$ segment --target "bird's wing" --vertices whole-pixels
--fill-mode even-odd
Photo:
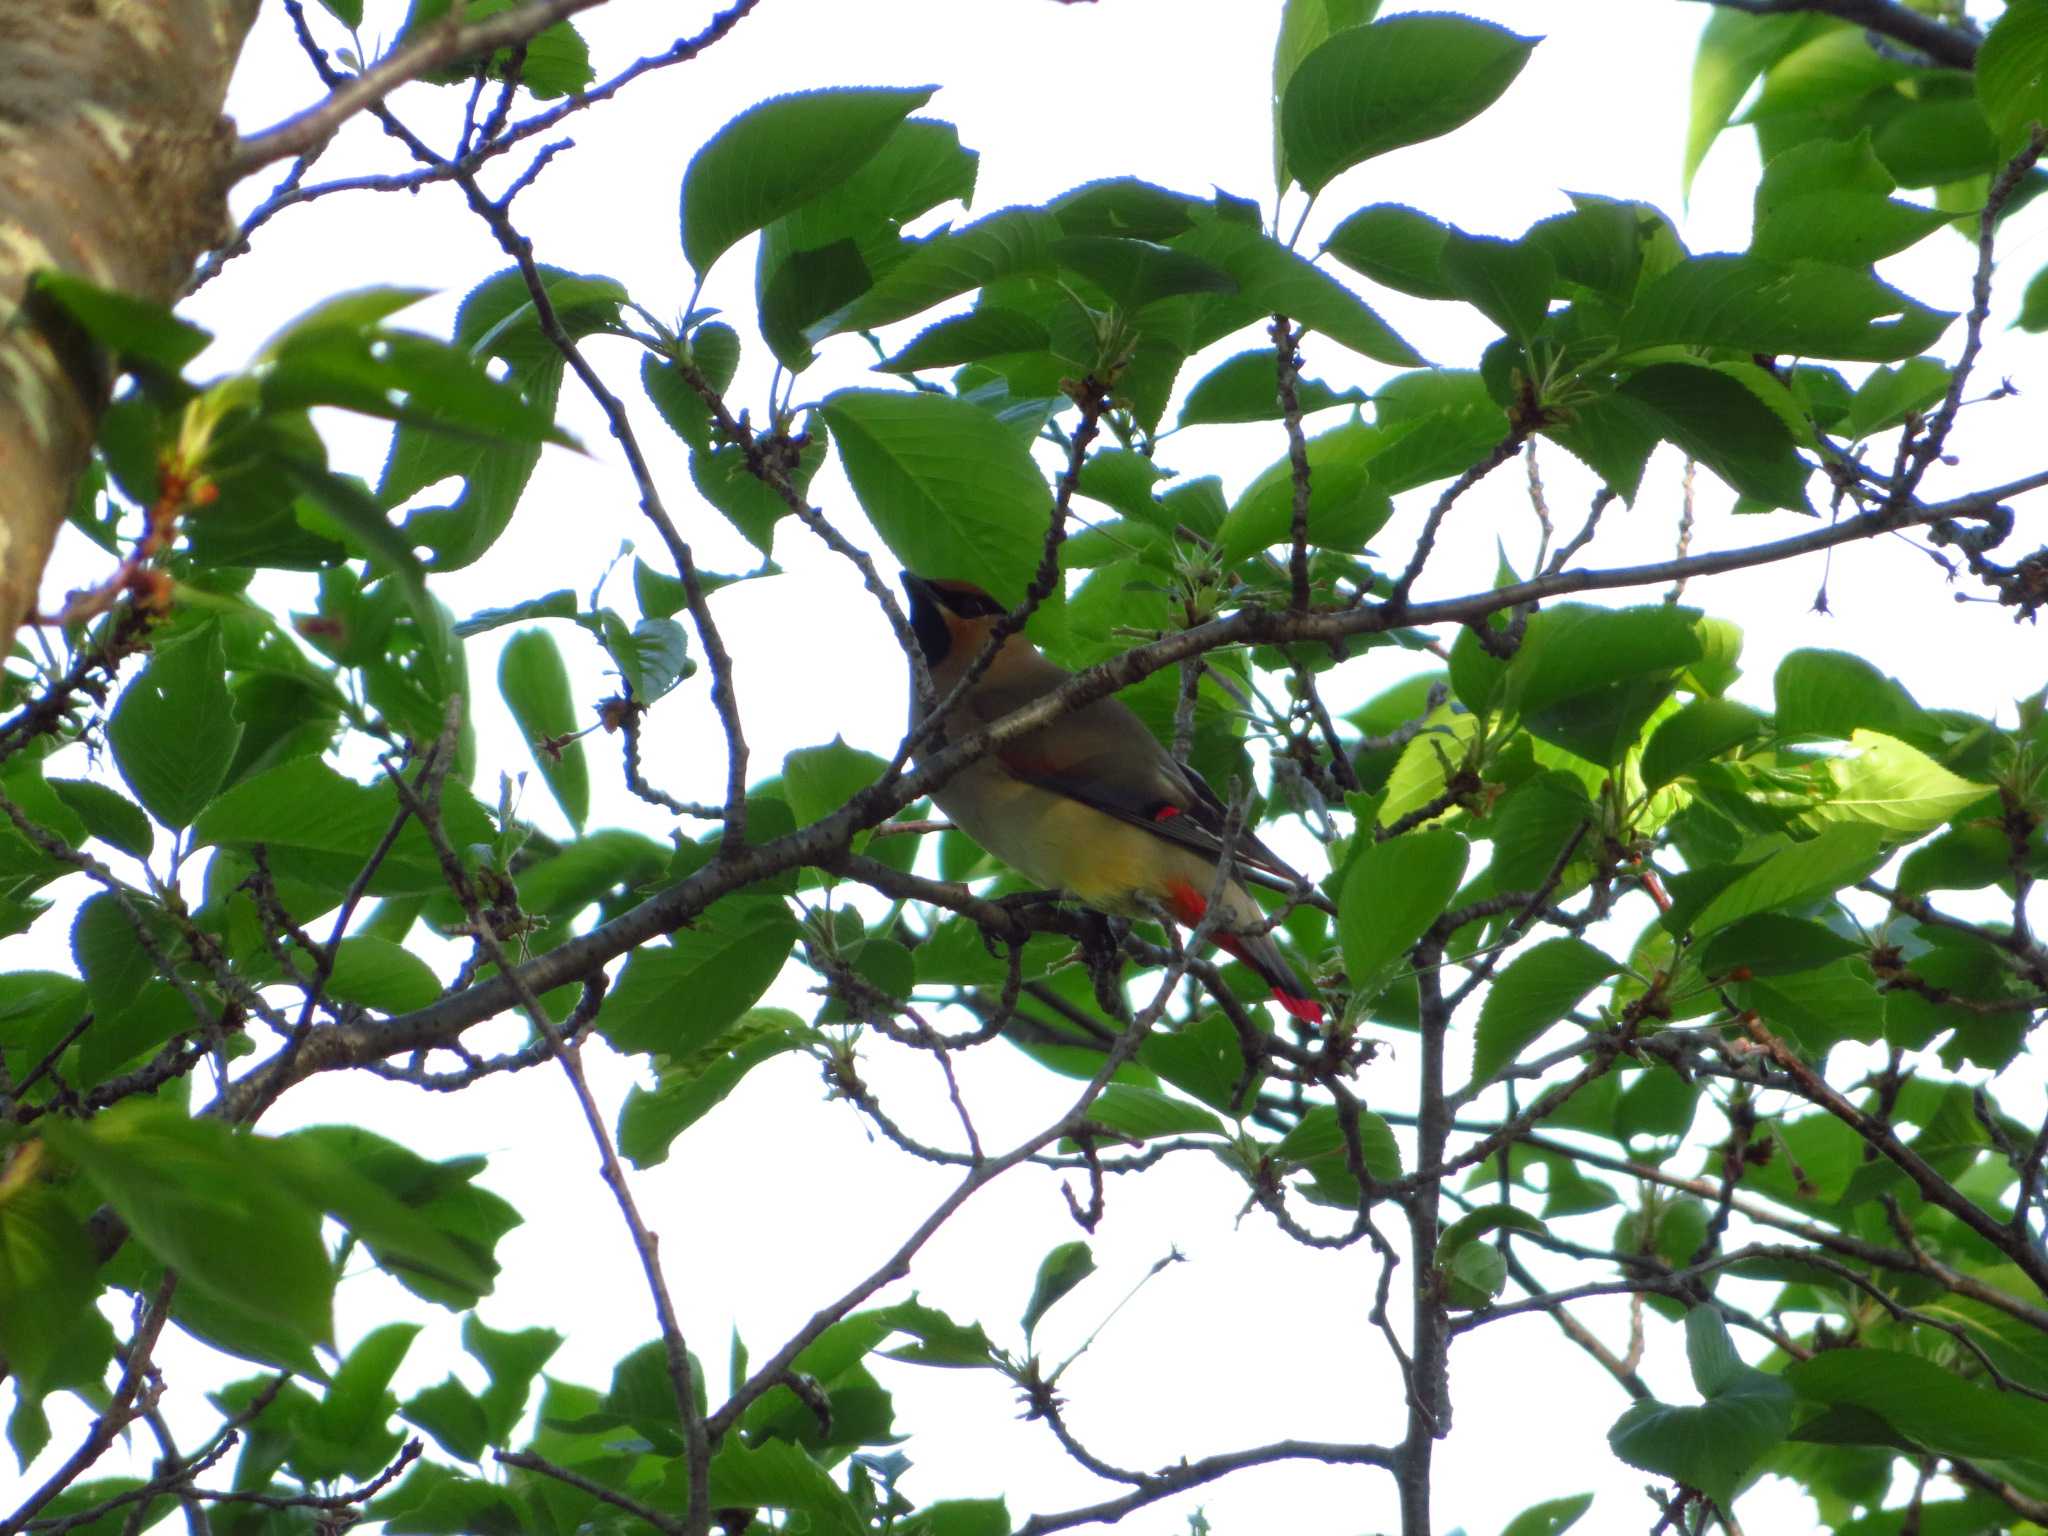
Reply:
[[[1018,779],[1067,797],[1215,860],[1220,856],[1227,827],[1228,809],[1196,771],[1174,761],[1135,713],[1115,700],[1102,700],[1005,746],[995,755],[1005,770]],[[1247,830],[1241,830],[1233,847],[1233,860],[1246,872],[1261,871],[1287,888],[1300,883],[1300,877]],[[975,713],[991,722],[1031,701],[1046,689],[1030,687],[982,689],[974,700]]]

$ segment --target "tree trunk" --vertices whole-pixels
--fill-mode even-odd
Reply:
[[[22,306],[28,279],[41,268],[60,269],[96,284],[166,304],[177,295],[200,253],[227,237],[227,165],[235,131],[221,113],[230,74],[255,13],[257,0],[0,0],[0,634],[11,638],[33,607],[45,563],[88,456],[112,378],[106,360],[60,320]]]

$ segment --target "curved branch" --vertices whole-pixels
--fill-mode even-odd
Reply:
[[[1912,48],[1936,63],[1967,71],[1975,67],[1980,40],[1967,31],[1946,24],[1896,0],[1706,0],[1718,8],[1757,15],[1808,13],[1835,17]]]

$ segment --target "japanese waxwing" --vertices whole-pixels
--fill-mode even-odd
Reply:
[[[1197,773],[1175,761],[1135,713],[1114,698],[1104,698],[1064,715],[969,765],[933,793],[935,803],[984,849],[1039,884],[1065,890],[1095,909],[1122,916],[1167,916],[1191,928],[1207,911],[1226,828],[1226,807]],[[927,579],[905,572],[911,623],[941,699],[964,675],[1005,609],[982,589],[962,581]],[[963,738],[1059,687],[1074,675],[1046,659],[1021,633],[1006,638],[987,670],[945,718],[934,748]],[[1321,1024],[1325,1009],[1285,962],[1258,904],[1234,876],[1217,893],[1222,910],[1211,931],[1217,943],[1261,976],[1285,1011],[1306,1023]],[[1233,864],[1294,883],[1297,877],[1256,838],[1243,831],[1233,847]],[[913,721],[922,710],[913,693]]]

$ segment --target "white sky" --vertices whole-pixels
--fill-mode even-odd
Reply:
[[[1213,183],[1271,204],[1268,67],[1279,6],[1271,0],[979,0],[764,0],[757,14],[699,62],[659,73],[565,127],[577,142],[517,204],[544,262],[619,277],[655,313],[680,311],[691,284],[676,244],[676,184],[690,153],[731,115],[767,95],[821,85],[942,83],[930,108],[982,154],[975,215],[1121,173],[1201,194]],[[1065,1379],[1075,1433],[1111,1462],[1148,1467],[1283,1437],[1396,1441],[1403,1417],[1398,1383],[1364,1319],[1375,1274],[1364,1251],[1311,1255],[1279,1236],[1222,1168],[1184,1159],[1111,1193],[1093,1278],[1048,1317],[1038,1345],[1060,1359],[1169,1247],[1191,1259],[1157,1278]],[[1405,201],[1477,233],[1512,235],[1566,206],[1563,189],[1645,199],[1671,213],[1696,252],[1744,245],[1756,155],[1746,132],[1716,147],[1684,208],[1677,189],[1691,51],[1706,8],[1667,0],[1493,0],[1466,10],[1547,38],[1501,104],[1458,134],[1351,170],[1321,199],[1304,249],[1358,205]],[[760,1359],[817,1305],[875,1266],[953,1181],[874,1142],[851,1109],[825,1101],[813,1066],[789,1056],[759,1071],[636,1186],[662,1245],[688,1337],[718,1384],[734,1326]],[[446,1099],[362,1078],[320,1080],[288,1095],[264,1129],[356,1117],[431,1156],[489,1152],[487,1178],[529,1217],[498,1249],[507,1273],[481,1315],[497,1328],[547,1323],[570,1335],[551,1372],[602,1386],[613,1360],[655,1333],[631,1254],[560,1075],[537,1070]],[[1456,1433],[1438,1452],[1437,1522],[1486,1536],[1536,1500],[1598,1488],[1585,1532],[1646,1528],[1645,1477],[1612,1461],[1603,1435],[1627,1399],[1542,1319],[1482,1329],[1452,1356]],[[1690,598],[1746,626],[1749,674],[1736,692],[1766,704],[1776,658],[1799,645],[1852,649],[1899,676],[1923,701],[1992,713],[2042,680],[2040,638],[1991,607],[1949,607],[1934,568],[1896,540],[1836,555],[1829,618],[1809,613],[1818,564],[1695,585]],[[716,597],[759,774],[834,734],[886,754],[903,718],[901,656],[845,566],[785,523],[775,554],[788,573]],[[355,194],[281,217],[186,312],[221,336],[207,362],[236,367],[276,326],[334,291],[386,281],[445,289],[410,322],[445,331],[457,298],[504,259],[445,186],[414,197]],[[1013,1518],[1090,1502],[1110,1491],[1069,1464],[1042,1426],[1022,1423],[997,1376],[890,1368],[916,1500],[1008,1492]],[[506,539],[487,561],[436,586],[459,615],[570,585],[588,594],[623,539],[653,551],[619,457],[573,381],[563,412],[592,455],[551,454]],[[1077,1232],[1049,1175],[1026,1170],[970,1204],[918,1262],[915,1287],[1011,1346],[1038,1257]],[[1291,1465],[1245,1474],[1132,1518],[1126,1529],[1165,1534],[1203,1505],[1218,1532],[1350,1536],[1398,1524],[1386,1474]],[[1489,584],[1497,536],[1526,569],[1536,530],[1512,467],[1458,506],[1420,595]],[[959,1063],[985,1144],[1000,1147],[1048,1122],[1069,1092],[995,1045]],[[649,776],[675,794],[714,799],[722,761],[701,675],[655,710],[646,733]],[[265,126],[314,98],[318,87],[269,3],[230,102],[246,130]],[[691,491],[683,449],[643,406],[635,412],[671,508],[709,569],[745,569],[753,552]],[[580,19],[603,74],[701,24],[711,7],[617,2]],[[1974,486],[2030,470],[2035,405],[2026,397],[1967,413],[1955,439]],[[1167,441],[1160,458],[1185,474],[1220,473],[1233,491],[1285,450],[1278,425],[1206,428]],[[1673,543],[1679,463],[1666,449],[1633,510],[1609,512],[1597,563],[1663,557]],[[1467,367],[1493,332],[1470,311],[1374,292],[1369,299],[1430,358]],[[910,1126],[945,1140],[954,1128],[930,1063],[870,1055],[874,1083]],[[1969,247],[1946,232],[1884,269],[1907,292],[1946,309],[1964,306]],[[485,766],[525,767],[526,753],[492,691],[494,636],[469,647]],[[406,1298],[404,1314],[432,1322],[398,1382],[401,1397],[454,1370],[475,1382],[450,1319]],[[1789,513],[1735,523],[1728,493],[1702,473],[1700,549],[1794,532]],[[396,1289],[369,1271],[340,1287],[343,1346],[389,1316]],[[598,822],[667,828],[619,790],[616,754],[591,742]],[[315,177],[399,168],[396,148],[358,127],[331,150]],[[1331,687],[1340,709],[1419,669],[1407,653],[1378,651]],[[749,333],[751,242],[721,261],[705,294]],[[1999,316],[2048,251],[2038,214],[2014,221]],[[1662,1397],[1692,1401],[1676,1330],[1654,1329],[1645,1373]],[[1561,532],[1576,526],[1592,482],[1556,449],[1544,461]],[[1399,1036],[1364,1085],[1382,1108],[1407,1103],[1414,1053]],[[1309,374],[1369,386],[1387,372],[1311,337],[1303,350]],[[1811,1506],[1766,1487],[1738,1507],[1751,1529],[1799,1529]],[[842,337],[798,393],[812,399],[861,375],[866,344]],[[415,88],[395,105],[443,146],[460,94]],[[201,1352],[175,1340],[160,1350],[174,1395],[222,1380]],[[341,465],[375,476],[383,435],[344,421],[329,436]],[[584,700],[603,697],[602,660],[577,630],[556,629]],[[811,494],[841,527],[880,552],[835,470]],[[69,1453],[86,1416],[52,1399],[56,1441],[25,1487]],[[620,394],[638,394],[632,349],[592,349]],[[72,540],[48,590],[87,580],[98,557]],[[760,411],[766,350],[750,341],[737,396]],[[1980,379],[2024,371],[1998,320]],[[1376,548],[1405,549],[1428,492],[1411,496]],[[1617,1348],[1627,1337],[1624,1309],[1587,1305],[1580,1314]],[[600,1087],[616,1099],[634,1071],[594,1053]],[[371,48],[403,8],[371,0]],[[33,965],[36,939],[0,944],[7,965]],[[524,809],[552,827],[555,808],[535,783]],[[306,606],[308,584],[285,581],[279,605]],[[1605,1213],[1581,1223],[1589,1242],[1612,1230]],[[503,1022],[471,1039],[517,1040]]]

